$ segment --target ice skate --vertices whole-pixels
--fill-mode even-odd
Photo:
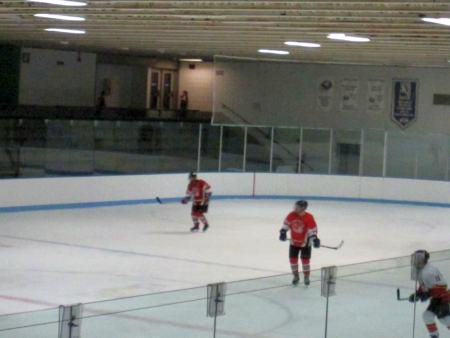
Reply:
[[[209,228],[209,224],[205,224],[202,230],[204,232]]]
[[[310,281],[309,276],[304,276],[304,283],[306,286],[310,285]]]
[[[292,283],[293,285],[297,285],[299,282],[300,278],[298,273],[295,273],[294,276]]]
[[[191,228],[190,231],[192,232],[199,231],[199,226],[195,226]]]

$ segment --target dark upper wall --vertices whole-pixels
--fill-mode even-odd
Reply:
[[[0,105],[17,105],[19,100],[19,87],[20,65],[20,47],[7,45],[0,45]]]

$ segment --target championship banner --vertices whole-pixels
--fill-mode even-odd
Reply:
[[[359,88],[359,79],[355,78],[344,78],[341,83],[341,91],[340,110],[343,112],[355,112],[358,107],[358,101],[357,103],[358,98],[357,96]]]
[[[418,100],[418,86],[419,82],[418,80],[398,79],[393,79],[393,96],[392,105],[391,118],[397,125],[403,129],[405,129],[415,122],[417,118]]]
[[[334,80],[329,77],[325,78],[321,78],[317,80],[318,86],[317,91],[318,89],[317,106],[318,110],[324,112],[328,112],[331,110],[334,96]]]
[[[385,81],[381,80],[369,79],[368,82],[368,86],[366,106],[366,111],[372,113],[383,114],[385,106]]]

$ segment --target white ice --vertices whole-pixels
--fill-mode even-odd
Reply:
[[[292,210],[294,200],[212,200],[207,216],[211,227],[206,233],[191,233],[190,207],[179,204],[156,204],[129,206],[13,213],[0,214],[0,249],[2,253],[0,283],[0,314],[4,314],[53,308],[61,304],[85,303],[159,292],[204,286],[209,283],[224,281],[228,282],[277,275],[289,285],[291,280],[288,256],[288,244],[277,240],[284,217]],[[344,239],[345,245],[338,251],[323,248],[313,250],[312,270],[331,265],[342,265],[409,255],[417,249],[433,251],[449,249],[450,229],[448,223],[450,208],[405,205],[311,200],[308,210],[316,219],[322,244],[335,246]],[[278,309],[293,301],[291,286],[287,292],[273,295],[280,302],[268,301],[269,292],[256,300],[259,308],[275,312],[271,319],[281,322],[275,326],[258,324],[259,335],[245,335],[246,323],[232,324],[234,330],[223,331],[223,336],[274,337],[316,337],[315,332],[305,336],[294,334],[296,318],[292,313],[276,319]],[[382,317],[386,311],[383,304],[392,308],[393,313],[405,311],[406,334],[402,337],[410,337],[409,319],[414,307],[407,302],[379,301],[375,291],[361,292],[361,286],[368,281],[367,275],[362,282],[354,278],[340,288],[343,294],[355,287],[356,298],[347,300],[356,312],[367,311],[367,317]],[[320,283],[309,288],[301,287],[310,303],[311,319],[323,332],[324,304],[319,292]],[[409,292],[415,288],[406,271],[404,280],[398,280],[379,273],[374,275],[368,288],[389,287],[388,294],[399,285]],[[195,328],[177,327],[191,332],[183,337],[203,337]],[[234,318],[231,303],[221,323]],[[427,333],[418,315],[417,331],[425,337]],[[387,324],[376,319],[375,323],[368,320],[364,325],[382,326]],[[442,337],[450,337],[450,333],[439,324]],[[202,302],[202,323],[205,319],[206,308]],[[397,329],[393,323],[392,334],[385,337],[401,337],[393,333]],[[329,337],[341,337],[334,333],[331,325]],[[249,311],[248,316],[260,316],[257,312]],[[355,322],[355,334],[362,327]],[[442,271],[450,280],[450,270],[446,271]],[[419,312],[423,311],[425,305],[419,304]],[[351,318],[341,318],[350,325]],[[136,321],[136,325],[149,325]],[[160,333],[153,336],[166,337]]]

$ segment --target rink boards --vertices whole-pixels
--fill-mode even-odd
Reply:
[[[441,181],[428,181],[420,180],[327,175],[260,173],[200,173],[199,177],[209,182],[213,188],[213,198],[284,198],[288,197],[297,198],[381,202],[415,204],[450,207],[450,183]],[[167,201],[184,196],[187,183],[187,174],[156,174],[152,175],[76,177],[58,178],[16,179],[0,180],[0,189],[7,193],[0,195],[0,212],[7,212],[50,209],[83,208],[87,207],[129,205],[156,202],[155,198],[159,197]]]

